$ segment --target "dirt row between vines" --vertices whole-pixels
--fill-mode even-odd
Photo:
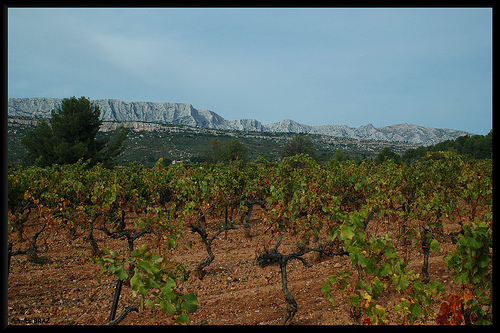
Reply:
[[[48,245],[48,252],[40,255],[45,261],[41,264],[28,262],[25,255],[12,256],[8,281],[8,324],[30,325],[35,324],[64,325],[69,324],[98,325],[105,324],[108,320],[114,293],[116,276],[104,276],[99,286],[97,279],[100,267],[89,259],[90,245],[83,240],[83,236],[73,240],[68,237],[66,230],[47,227],[38,239],[39,248],[43,248],[44,240]],[[190,315],[190,324],[227,325],[279,325],[286,306],[285,298],[281,288],[281,276],[277,265],[261,268],[255,264],[256,255],[265,245],[268,249],[276,245],[278,234],[271,235],[260,221],[255,219],[250,221],[252,228],[250,238],[245,237],[242,227],[222,233],[214,242],[212,246],[215,258],[211,265],[205,269],[206,273],[202,281],[191,274],[188,280],[179,284],[178,290],[182,292],[192,292],[197,296],[199,304],[197,312]],[[347,256],[323,257],[310,268],[304,267],[300,261],[291,261],[287,267],[289,289],[298,304],[298,310],[293,320],[295,325],[351,325],[356,323],[349,315],[349,307],[343,294],[339,291],[333,291],[339,303],[334,309],[321,292],[323,281],[343,269],[355,270]],[[198,234],[191,233],[187,227],[175,250],[167,251],[168,259],[185,264],[190,273],[207,254]],[[431,253],[429,263],[430,278],[441,281],[448,292],[458,292],[444,266],[443,256],[454,247],[450,242],[441,245],[439,254]],[[171,320],[159,310],[152,311],[145,308],[138,313],[132,312],[119,325],[133,325],[172,324]],[[402,324],[400,316],[391,309],[400,296],[395,292],[382,296],[380,301],[388,311],[390,324]],[[98,246],[124,252],[127,246],[126,240],[114,240],[95,230],[94,237],[100,239]],[[122,310],[124,305],[138,305],[138,298],[132,294],[130,287],[124,286],[121,293],[117,314]],[[296,250],[299,236],[286,233],[278,252],[285,254]],[[420,273],[423,258],[422,251],[415,246],[408,255],[408,266]],[[159,250],[156,235],[146,235],[137,240],[135,244],[146,244],[161,254],[165,249],[163,244]],[[19,244],[16,234],[11,234],[8,240],[14,243],[13,250],[27,247],[28,241]],[[31,220],[32,225],[25,232],[29,240],[42,223]],[[133,218],[127,217],[127,227],[133,228]],[[457,226],[445,225],[445,233]],[[435,312],[439,310],[440,301],[435,303]],[[432,320],[423,324],[435,324]],[[209,236],[214,235],[211,229]]]

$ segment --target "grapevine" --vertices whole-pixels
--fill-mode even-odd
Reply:
[[[201,279],[218,259],[214,249],[237,232],[244,232],[247,238],[267,242],[279,235],[298,240],[288,255],[277,252],[281,241],[271,250],[256,249],[256,266],[264,267],[272,263],[279,264],[286,305],[290,310],[285,312],[283,323],[291,323],[298,305],[287,285],[287,260],[297,259],[312,270],[318,261],[331,262],[337,255],[346,258],[351,265],[322,277],[321,292],[335,311],[345,300],[354,323],[375,324],[410,324],[435,322],[441,324],[492,324],[492,234],[492,160],[477,161],[451,152],[431,153],[410,165],[394,163],[391,159],[379,164],[368,159],[360,162],[335,160],[322,164],[303,154],[285,158],[279,162],[269,162],[261,157],[255,164],[238,160],[216,164],[183,164],[164,166],[161,158],[151,169],[134,162],[128,167],[104,168],[100,163],[91,167],[83,160],[71,165],[41,167],[16,167],[8,169],[8,207],[9,257],[24,254],[32,261],[39,261],[37,254],[50,252],[51,243],[44,242],[49,234],[66,233],[70,244],[79,239],[90,246],[85,256],[101,266],[103,274],[113,274],[123,280],[129,280],[134,293],[141,296],[139,312],[145,307],[161,310],[177,323],[188,323],[190,314],[199,309],[194,290],[183,294],[175,288],[190,272]],[[185,263],[171,261],[167,253],[180,250],[178,244],[192,232],[197,236],[207,254],[195,266],[184,269]],[[432,260],[440,260],[459,292],[447,293],[435,273]],[[108,239],[123,239],[118,248],[111,249],[104,245]],[[417,267],[408,267],[410,253],[417,257]],[[388,294],[397,299],[390,306],[384,302]],[[149,241],[148,245],[133,243],[140,238]],[[253,225],[260,225],[265,232],[253,231]],[[188,243],[182,251],[189,251]]]

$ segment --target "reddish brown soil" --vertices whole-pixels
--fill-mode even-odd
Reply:
[[[97,279],[100,267],[89,259],[91,246],[83,240],[83,235],[73,241],[68,237],[67,230],[47,227],[38,239],[41,249],[45,239],[49,246],[48,252],[40,255],[45,261],[41,264],[28,262],[25,255],[12,256],[8,281],[8,319],[10,324],[39,324],[62,325],[69,324],[88,325],[105,324],[108,319],[114,293],[114,276],[105,276],[99,286]],[[190,315],[191,324],[205,323],[209,325],[279,325],[286,306],[281,286],[281,276],[277,265],[261,268],[255,264],[256,253],[265,245],[268,249],[274,246],[278,238],[276,234],[265,233],[266,229],[260,221],[253,219],[252,223],[252,238],[245,238],[242,228],[227,231],[227,240],[223,232],[213,243],[214,261],[205,269],[206,274],[202,281],[192,275],[177,287],[182,292],[192,292],[197,295],[199,303],[198,311]],[[356,324],[350,316],[347,300],[340,291],[333,291],[339,301],[334,310],[321,292],[323,281],[343,269],[354,270],[347,255],[322,258],[310,268],[304,267],[300,261],[291,261],[288,266],[288,287],[299,306],[292,324],[303,325],[329,325]],[[185,264],[189,272],[193,270],[197,263],[208,255],[198,234],[193,234],[186,229],[177,248],[167,252],[168,258]],[[443,283],[448,293],[459,291],[451,282],[449,271],[445,271],[443,256],[454,247],[449,241],[440,245],[440,253],[434,254],[431,250],[429,272],[432,280],[436,279]],[[138,313],[132,312],[120,325],[172,324],[171,319],[159,310],[152,311],[145,308]],[[401,296],[395,292],[382,297],[379,302],[387,309],[390,324],[402,324],[401,319],[392,307]],[[100,231],[94,231],[95,238],[100,239],[99,246],[124,251],[127,247],[126,240],[111,240]],[[424,255],[416,245],[408,255],[408,266],[420,273]],[[296,245],[300,235],[285,234],[279,252],[286,254],[297,250]],[[123,286],[117,315],[125,304],[138,304],[137,297],[131,293],[130,287]],[[155,235],[144,235],[135,244],[146,244],[160,253],[166,249],[164,244],[159,250]],[[25,234],[29,240],[41,224],[36,218],[29,221],[32,225],[26,229]],[[28,242],[18,243],[17,234],[11,234],[8,240],[14,243],[13,250],[27,247]],[[444,227],[447,234],[457,226],[449,225]],[[134,226],[132,219],[127,218],[128,227]],[[434,304],[436,313],[439,309],[440,301]],[[435,324],[430,320],[420,324]]]

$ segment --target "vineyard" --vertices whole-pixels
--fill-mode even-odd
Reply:
[[[99,164],[91,168],[83,161],[70,165],[46,167],[16,167],[8,169],[8,239],[9,243],[8,316],[10,324],[411,324],[492,324],[492,160],[475,160],[447,152],[429,153],[413,165],[397,164],[390,160],[378,165],[369,159],[360,163],[333,160],[322,165],[306,155],[296,155],[274,163],[260,158],[256,163],[182,164],[164,166],[161,158],[152,169],[133,162],[129,167],[104,168]]]

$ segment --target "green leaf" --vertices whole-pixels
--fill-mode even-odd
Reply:
[[[159,284],[156,280],[148,278],[146,278],[144,279],[145,285],[149,288],[156,288],[160,287],[160,282]]]
[[[169,277],[166,281],[165,283],[168,288],[174,288],[176,286],[176,282],[173,279]]]
[[[360,296],[357,294],[352,294],[349,296],[349,300],[350,304],[356,307],[359,307],[360,300]]]
[[[137,292],[144,296],[145,296],[148,291],[148,289],[145,285],[142,279],[142,274],[141,274],[138,272],[136,272],[130,281],[131,286],[134,293],[138,293]]]
[[[372,289],[373,294],[374,295],[372,295],[375,300],[377,299],[379,294],[383,291],[383,287],[382,283],[378,278],[374,278],[373,285],[372,283],[373,291]]]
[[[379,276],[386,276],[392,273],[392,269],[390,265],[385,263],[382,263],[380,267]]]
[[[470,282],[468,272],[466,271],[464,272],[462,272],[456,277],[455,282],[460,285],[461,284],[468,284]]]
[[[329,281],[325,281],[323,284],[321,289],[322,293],[328,301],[330,301],[333,310],[334,305],[335,307],[337,303],[333,297],[329,292],[331,288],[331,283],[334,283],[332,278],[334,277],[332,276],[330,276]]]
[[[437,240],[433,239],[430,244],[430,247],[435,254],[438,254],[439,250],[439,242]]]
[[[126,273],[124,269],[124,265],[122,265],[118,267],[112,272],[120,278],[120,280],[124,280],[124,279],[128,278],[128,274]]]
[[[408,288],[409,284],[409,280],[405,277],[407,276],[393,275],[393,280],[396,285],[396,288],[398,291],[405,290]]]
[[[161,300],[159,304],[162,309],[163,312],[167,314],[171,314],[175,313],[175,308],[170,301]]]
[[[131,253],[131,257],[135,257],[141,254],[141,253],[140,249],[135,249],[137,250],[133,250]]]
[[[182,313],[176,318],[176,322],[179,324],[184,325],[189,323],[189,318],[187,314],[186,313]]]
[[[344,225],[343,225],[339,228],[341,229],[341,233],[345,238],[350,240],[354,237],[355,233],[354,231],[356,227],[355,225],[350,225],[348,226]]]
[[[144,305],[148,306],[150,309],[154,309],[155,307],[155,305],[151,300],[147,299],[144,301]]]
[[[482,254],[477,260],[477,264],[482,268],[487,267],[490,261],[490,260],[488,255]]]
[[[397,253],[392,249],[394,248],[386,248],[385,251],[385,257],[388,259],[393,259],[398,257]]]
[[[172,288],[174,288],[168,285],[169,284],[164,284],[164,286],[160,288],[160,290],[164,295],[170,299],[175,299],[176,297],[176,296]]]
[[[410,305],[410,311],[412,316],[416,318],[419,317],[422,310],[420,306],[416,303],[414,303]]]
[[[196,311],[198,306],[198,301],[196,296],[192,293],[189,293],[185,295],[184,294],[183,298],[185,302],[182,303],[182,308],[184,308],[187,312],[192,313]]]
[[[321,291],[324,296],[327,297],[328,294],[331,288],[331,283],[329,281],[325,281],[322,286]]]
[[[136,267],[143,269],[147,274],[152,275],[155,277],[156,277],[159,275],[160,271],[157,267],[150,262],[145,260],[141,260],[136,263]]]
[[[475,238],[469,237],[471,238],[467,238],[467,243],[470,247],[478,249],[482,247],[483,243]]]
[[[155,265],[160,263],[163,262],[164,258],[163,258],[157,254],[152,254],[151,259],[150,257],[150,262]]]

